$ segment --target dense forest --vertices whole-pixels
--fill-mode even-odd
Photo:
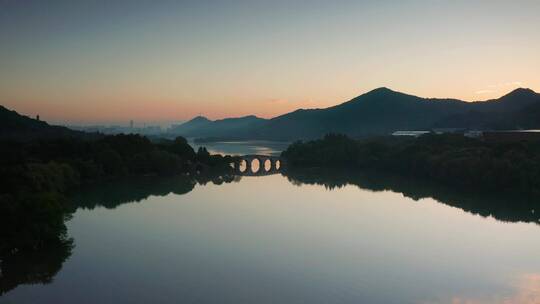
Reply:
[[[4,273],[20,256],[27,256],[50,248],[61,248],[68,253],[71,243],[66,233],[65,221],[71,217],[74,207],[68,199],[70,192],[93,183],[129,177],[146,176],[183,176],[183,182],[177,186],[178,191],[189,191],[195,182],[221,182],[232,179],[232,169],[230,165],[233,158],[229,156],[211,155],[204,147],[195,152],[183,137],[179,137],[174,140],[163,140],[158,143],[153,143],[146,138],[138,135],[101,136],[97,141],[73,137],[42,141],[33,141],[21,142],[5,140],[0,142],[0,226],[0,274]]]
[[[517,193],[523,196],[540,197],[540,142],[496,143],[490,143],[468,138],[461,135],[425,135],[415,139],[377,138],[366,140],[354,140],[344,135],[330,134],[319,140],[292,143],[282,155],[287,161],[289,169],[313,167],[332,168],[346,167],[352,170],[374,170],[433,181],[462,191],[477,192]]]

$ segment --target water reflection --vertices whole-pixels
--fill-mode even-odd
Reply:
[[[48,246],[35,251],[27,252],[17,252],[11,255],[4,257],[0,260],[0,296],[22,284],[46,284],[51,283],[54,277],[60,270],[65,262],[71,255],[73,247],[73,242],[70,238],[66,240],[62,240],[56,243],[49,244]]]
[[[259,155],[278,156],[281,152],[287,148],[290,143],[286,142],[262,141],[233,141],[198,143],[191,141],[190,143],[196,151],[200,147],[206,147],[209,152],[214,154],[215,153],[225,155],[251,155],[255,154]]]
[[[151,196],[165,196],[172,193],[178,195],[182,195],[192,191],[197,184],[204,185],[208,183],[219,185],[224,183],[239,182],[242,177],[231,174],[224,174],[203,174],[193,177],[186,175],[171,177],[143,177],[124,179],[89,185],[76,191],[71,197],[75,209],[80,208],[93,209],[96,207],[103,207],[112,209],[126,203],[134,203],[142,201]]]
[[[92,209],[99,207],[104,207],[108,209],[113,209],[123,204],[140,202],[151,196],[164,196],[171,194],[183,195],[193,190],[196,184],[204,185],[210,183],[217,185],[240,181],[241,177],[229,173],[217,172],[208,172],[195,176],[186,175],[171,177],[142,177],[121,179],[88,185],[75,191],[70,197],[72,214],[79,208]],[[27,251],[12,250],[11,254],[0,255],[0,296],[22,284],[49,284],[62,267],[63,263],[70,257],[74,246],[74,241],[69,238],[61,237],[58,241],[52,242],[45,247]],[[31,237],[28,231],[23,231],[19,238],[22,239]],[[0,235],[0,242],[5,242],[3,235]]]
[[[74,208],[82,208],[93,209],[98,206],[104,207],[110,209],[115,208],[122,204],[130,202],[139,202],[147,198],[152,195],[157,196],[163,196],[172,193],[181,195],[189,192],[194,188],[196,181],[186,176],[179,176],[172,178],[166,178],[144,177],[124,179],[105,182],[86,186],[73,193],[71,199],[74,203]]]
[[[350,185],[373,191],[391,191],[400,193],[415,200],[430,197],[442,203],[460,208],[469,212],[486,216],[490,216],[503,221],[515,221],[538,222],[538,214],[530,210],[540,210],[537,203],[524,200],[506,200],[502,198],[459,193],[433,184],[376,173],[365,172],[361,174],[342,171],[304,170],[289,170],[282,173],[292,184],[300,186],[307,184],[321,185],[328,189],[335,189]],[[72,198],[74,208],[93,209],[97,207],[115,208],[123,204],[140,202],[151,196],[165,196],[171,193],[181,195],[191,192],[198,184],[203,185],[209,183],[216,185],[241,181],[240,177],[230,174],[216,174],[195,177],[183,176],[164,178],[153,177],[122,180],[89,186],[75,193]],[[3,260],[1,265],[0,294],[7,292],[20,284],[49,283],[72,253],[73,244],[70,240],[38,252],[16,256]],[[427,301],[419,303],[538,303],[540,286],[539,275],[532,274],[521,277],[515,285],[515,293],[508,295],[502,295],[487,299],[480,299],[465,295],[456,295],[443,300]],[[287,234],[265,229],[274,222],[281,221],[291,215],[291,209],[272,215],[272,205],[266,204],[264,208],[255,208],[254,202],[235,202],[233,196],[222,205],[223,211],[215,210],[220,204],[214,204],[209,214],[220,214],[214,220],[219,223],[219,219],[229,217],[237,211],[238,205],[242,205],[253,212],[265,213],[258,219],[268,221],[259,232],[258,236],[271,234],[273,239]],[[320,240],[322,235],[330,229],[328,212],[322,212],[315,217],[317,221],[316,227],[326,222],[326,227],[313,236],[313,240]],[[225,238],[221,235],[213,241],[201,241],[204,245],[215,244],[205,255],[224,248],[235,249],[242,253],[242,244],[220,247],[219,242]],[[249,231],[245,239],[252,240],[257,238],[257,226],[251,224],[232,231],[230,235],[236,235],[241,231]],[[279,239],[284,251],[293,247],[292,251],[300,252],[306,248],[293,246],[310,234],[304,234],[288,244]],[[208,229],[213,221],[208,221],[200,231],[186,223],[184,232],[192,229],[197,232],[193,242],[199,238],[201,233]],[[257,214],[243,213],[241,208],[238,216],[230,223],[240,223]],[[251,187],[261,181],[255,177],[246,178],[244,185],[228,185]],[[352,275],[342,268],[337,267],[337,260],[330,263],[338,275]],[[301,207],[296,216],[306,216],[304,222],[309,222],[311,212]],[[215,197],[221,197],[225,194],[219,191],[227,187],[209,187],[204,190],[213,189]],[[380,251],[375,250],[373,255],[380,252],[388,253],[397,248],[379,245]],[[369,255],[362,261],[353,261],[364,264],[366,270],[372,261],[377,264],[378,259],[369,260]],[[386,243],[375,235],[371,241],[371,247],[377,248],[378,242]],[[282,184],[290,185],[278,175],[274,175],[269,181],[280,180]],[[283,257],[283,261],[289,261],[296,256],[287,254]],[[268,251],[260,249],[264,253],[262,261],[267,261]],[[362,231],[354,230],[354,237],[347,238],[354,240]],[[263,182],[260,188],[277,186]],[[293,192],[283,194],[289,197],[300,194]],[[226,194],[242,193],[239,188]],[[365,247],[358,251],[370,253],[369,248]],[[329,234],[328,240],[335,240],[335,234]],[[334,254],[334,250],[326,249],[325,254]],[[208,233],[213,236],[222,228]],[[264,247],[262,243],[248,248]],[[338,222],[343,222],[344,217],[341,213]],[[323,267],[322,263],[314,263],[315,267]],[[185,223],[189,216],[178,221]],[[394,255],[405,258],[401,252]],[[394,265],[403,266],[398,260]],[[226,215],[224,210],[230,210],[230,214]],[[293,233],[292,229],[285,229],[289,233]],[[377,222],[376,229],[382,228]],[[232,257],[243,256],[235,253]],[[250,267],[258,263],[248,263]],[[399,229],[400,238],[404,235]],[[313,203],[305,198],[303,201]],[[272,229],[278,229],[281,224]],[[170,232],[174,235],[180,232]],[[144,213],[144,220],[148,214]],[[299,282],[306,282],[303,278]],[[163,246],[162,242],[156,244]],[[209,265],[207,271],[212,269]],[[370,231],[365,226],[364,230]],[[100,218],[100,224],[104,221]],[[193,256],[199,256],[198,252]],[[350,281],[356,282],[356,278]],[[338,225],[339,229],[344,228]]]
[[[313,169],[293,170],[289,169],[284,174],[290,182],[296,185],[311,184],[321,185],[330,190],[343,187],[347,185],[355,185],[363,189],[374,191],[391,191],[401,193],[405,196],[417,201],[424,198],[432,198],[444,204],[459,208],[465,211],[485,217],[492,217],[498,220],[508,222],[533,222],[540,223],[540,202],[520,197],[501,197],[496,194],[478,193],[473,190],[467,193],[456,191],[438,184],[423,180],[418,180],[376,172],[355,172],[344,170]]]
[[[483,299],[460,296],[456,296],[448,300],[423,302],[422,304],[536,304],[540,303],[540,274],[524,274],[517,280],[513,294],[505,296],[503,295],[498,295],[488,298]]]

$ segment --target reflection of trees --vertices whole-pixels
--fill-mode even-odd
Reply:
[[[124,203],[139,202],[151,196],[165,196],[171,193],[179,195],[186,194],[193,190],[196,184],[206,184],[210,182],[219,185],[223,183],[227,183],[239,181],[238,177],[218,169],[217,171],[208,171],[195,176],[185,175],[170,177],[143,177],[115,180],[86,186],[80,189],[71,196],[71,199],[74,203],[74,208],[78,207],[92,209],[99,206],[112,209]]]
[[[52,282],[53,278],[59,271],[66,260],[70,257],[73,246],[73,240],[70,239],[48,244],[46,247],[31,251],[20,251],[5,257],[0,260],[0,296],[21,284],[47,284]]]
[[[196,183],[193,179],[186,176],[179,176],[175,177],[143,177],[123,179],[88,185],[80,189],[71,196],[71,200],[74,204],[74,208],[78,207],[92,209],[98,206],[102,206],[106,208],[112,209],[124,203],[141,201],[152,195],[159,196],[164,196],[170,193],[179,194],[184,194],[190,192],[194,187]]]
[[[45,284],[50,283],[65,261],[70,257],[73,246],[73,240],[67,238],[65,222],[77,208],[85,208],[92,209],[99,206],[112,209],[122,204],[132,202],[139,202],[151,196],[164,196],[172,193],[180,195],[192,191],[197,183],[204,184],[211,182],[218,185],[223,183],[238,182],[241,178],[230,174],[230,170],[220,169],[208,170],[195,176],[185,175],[170,177],[144,177],[120,179],[86,186],[71,195],[69,199],[72,203],[71,207],[65,208],[66,198],[56,195],[45,195],[17,198],[10,196],[0,196],[0,244],[0,296],[22,284]],[[20,219],[27,219],[23,223]]]
[[[348,185],[355,185],[360,188],[375,191],[383,191],[388,190],[401,193],[414,200],[425,198],[432,198],[444,204],[459,208],[471,213],[486,217],[491,216],[501,221],[516,222],[540,222],[540,202],[518,197],[507,197],[489,193],[480,193],[473,188],[468,192],[459,192],[432,182],[376,172],[352,172],[348,170],[312,169],[290,169],[283,174],[295,185],[310,184],[322,185],[326,188],[331,190]]]
[[[210,169],[210,170],[196,176],[195,175],[195,179],[199,184],[204,185],[210,182],[217,185],[220,185],[224,183],[238,182],[241,180],[241,176],[235,175],[226,170],[225,174],[218,169],[213,169],[215,170]]]
[[[35,194],[30,193],[23,195],[0,195],[0,295],[14,288],[19,284],[42,283],[48,283],[60,269],[63,263],[71,255],[72,241],[67,238],[65,221],[71,217],[67,205],[67,201],[60,195],[53,193],[43,193]]]

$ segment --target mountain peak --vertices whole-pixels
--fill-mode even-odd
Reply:
[[[536,99],[540,98],[540,94],[537,93],[531,89],[527,88],[518,88],[514,90],[505,95],[500,98],[501,101],[510,100],[515,100],[513,99],[520,100]]]
[[[520,94],[518,95],[531,94],[537,94],[536,92],[529,88],[517,88],[506,95],[515,95]]]
[[[197,116],[190,120],[190,122],[209,122],[210,120],[204,116],[200,115],[198,116]]]
[[[380,87],[375,89],[374,89],[368,92],[367,94],[383,94],[394,93],[396,92],[386,87]]]
[[[374,89],[364,94],[359,96],[359,97],[363,96],[371,98],[381,99],[394,98],[400,96],[406,96],[407,94],[396,91],[393,90],[386,87],[380,87],[375,89]]]

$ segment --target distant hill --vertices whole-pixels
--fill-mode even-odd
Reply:
[[[208,126],[212,121],[202,116],[198,116],[190,120],[179,125],[173,125],[169,131],[170,133],[179,134],[189,134],[192,132],[197,132],[197,130],[201,129],[201,130]]]
[[[358,137],[390,133],[396,130],[410,130],[423,129],[433,124],[446,115],[463,112],[466,102],[448,99],[426,99],[393,91],[386,88],[379,88],[336,106],[324,109],[306,110],[299,110],[272,119],[263,127],[255,132],[261,136],[267,136],[274,139],[312,138],[319,137],[329,132],[345,133],[351,136]]]
[[[243,137],[248,136],[253,129],[259,127],[268,120],[251,115],[237,118],[229,118],[213,121],[201,116],[195,117],[195,118],[180,125],[174,126],[169,130],[169,134],[177,136],[180,135],[186,137],[220,137],[224,136],[229,137],[233,136],[236,137]]]
[[[71,130],[65,127],[57,126],[52,126],[45,122],[22,115],[19,114],[15,111],[10,110],[0,105],[0,139],[5,139],[19,141],[27,141],[39,139],[52,139],[70,137],[75,137],[90,136],[87,133]]]
[[[519,88],[498,99],[468,103],[465,112],[452,114],[445,117],[435,124],[436,127],[457,127],[473,129],[523,129],[540,128],[540,114],[538,110],[540,107],[540,94],[528,89]]]
[[[517,128],[540,128],[540,94],[528,89],[517,89],[500,98],[486,101],[470,102],[454,99],[443,99],[423,98],[394,91],[387,88],[378,88],[339,105],[323,109],[302,109],[267,120],[252,116],[214,121],[199,117],[178,127],[178,134],[196,137],[208,137],[281,140],[293,140],[319,137],[330,132],[344,133],[354,137],[360,137],[389,134],[397,130],[424,130],[434,128],[512,129]],[[232,127],[227,127],[229,122]]]

